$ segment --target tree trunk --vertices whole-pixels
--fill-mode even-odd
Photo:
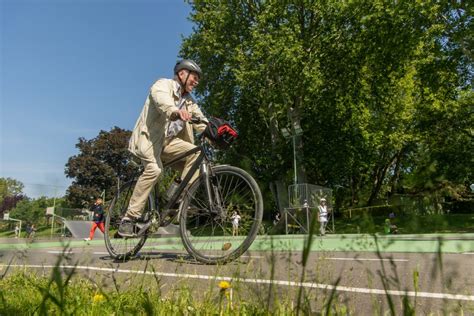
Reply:
[[[395,164],[394,173],[390,181],[390,189],[389,196],[391,196],[396,193],[400,176],[402,158],[404,153],[404,149],[403,149],[398,152],[398,153],[396,157]]]
[[[377,197],[379,193],[383,183],[383,181],[390,166],[394,163],[397,156],[398,156],[398,151],[389,161],[388,163],[380,167],[377,167],[376,171],[374,173],[374,184],[372,188],[371,194],[367,202],[367,205],[371,206],[373,202]]]

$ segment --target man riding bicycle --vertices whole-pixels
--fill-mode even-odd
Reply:
[[[199,66],[192,60],[183,59],[174,66],[174,79],[160,79],[153,84],[140,115],[135,125],[129,144],[129,151],[139,158],[143,164],[144,170],[139,178],[133,191],[127,211],[120,224],[118,233],[124,237],[134,237],[134,225],[140,219],[149,194],[161,174],[162,168],[162,162],[169,161],[181,154],[196,147],[194,141],[193,128],[202,133],[206,127],[206,123],[192,124],[186,124],[193,116],[203,121],[207,120],[190,94],[201,78],[202,72]],[[181,171],[181,178],[185,177],[199,154],[196,153],[185,158],[175,166]],[[196,172],[191,179],[190,184],[200,175]]]

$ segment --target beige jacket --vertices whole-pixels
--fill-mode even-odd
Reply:
[[[129,142],[129,151],[141,159],[148,162],[157,162],[161,167],[161,162],[160,157],[165,141],[166,132],[170,123],[170,114],[177,110],[177,105],[180,98],[179,86],[174,79],[158,79],[152,86],[141,113],[136,123]],[[178,133],[177,137],[194,144],[193,126],[198,132],[202,132],[207,124],[190,124],[186,123],[185,128]],[[192,97],[188,94],[185,98],[185,105],[188,112],[195,116],[207,121],[207,120]]]

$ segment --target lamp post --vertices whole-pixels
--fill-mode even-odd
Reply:
[[[297,137],[303,134],[303,130],[301,127],[298,119],[295,119],[292,123],[291,128],[282,128],[281,131],[285,139],[287,139],[292,138],[293,150],[293,155],[294,177],[294,184],[296,185],[298,181],[297,176],[297,169],[296,148],[296,137]]]

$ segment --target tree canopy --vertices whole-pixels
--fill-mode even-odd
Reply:
[[[282,136],[281,129],[300,121],[304,133],[298,141],[299,180],[331,187],[343,186],[349,204],[374,204],[377,198],[396,193],[443,191],[452,196],[462,195],[473,180],[472,49],[472,11],[464,2],[442,1],[295,1],[238,1],[190,0],[192,8],[190,19],[195,25],[193,33],[183,40],[181,56],[198,60],[205,74],[196,93],[201,104],[208,113],[229,119],[235,123],[241,135],[235,149],[225,157],[233,164],[247,164],[263,183],[282,183],[291,180],[292,152],[291,144]]]
[[[16,204],[15,208],[12,209],[10,213],[11,217],[13,218],[22,220],[28,223],[46,223],[46,208],[53,206],[54,202],[56,202],[56,206],[64,204],[61,199],[54,201],[54,198],[48,198],[43,196],[38,198],[34,199],[27,198],[23,199]]]
[[[9,178],[5,178],[1,177],[0,180],[0,201],[2,201],[5,197],[9,196],[22,195],[24,186],[23,183],[15,179]]]
[[[1,177],[0,180],[0,216],[3,216],[3,213],[7,212],[15,207],[18,202],[25,198],[23,191],[24,186],[23,183],[15,179],[9,178],[5,178]]]
[[[83,207],[89,205],[93,199],[101,195],[105,189],[107,196],[114,196],[117,185],[117,181],[123,182],[129,180],[136,168],[133,164],[129,163],[132,157],[128,150],[128,142],[131,132],[114,126],[110,131],[100,131],[99,135],[93,139],[87,140],[81,137],[76,145],[80,153],[72,157],[67,162],[65,172],[68,178],[72,178],[73,182],[67,191],[66,197],[71,206],[76,207]]]

